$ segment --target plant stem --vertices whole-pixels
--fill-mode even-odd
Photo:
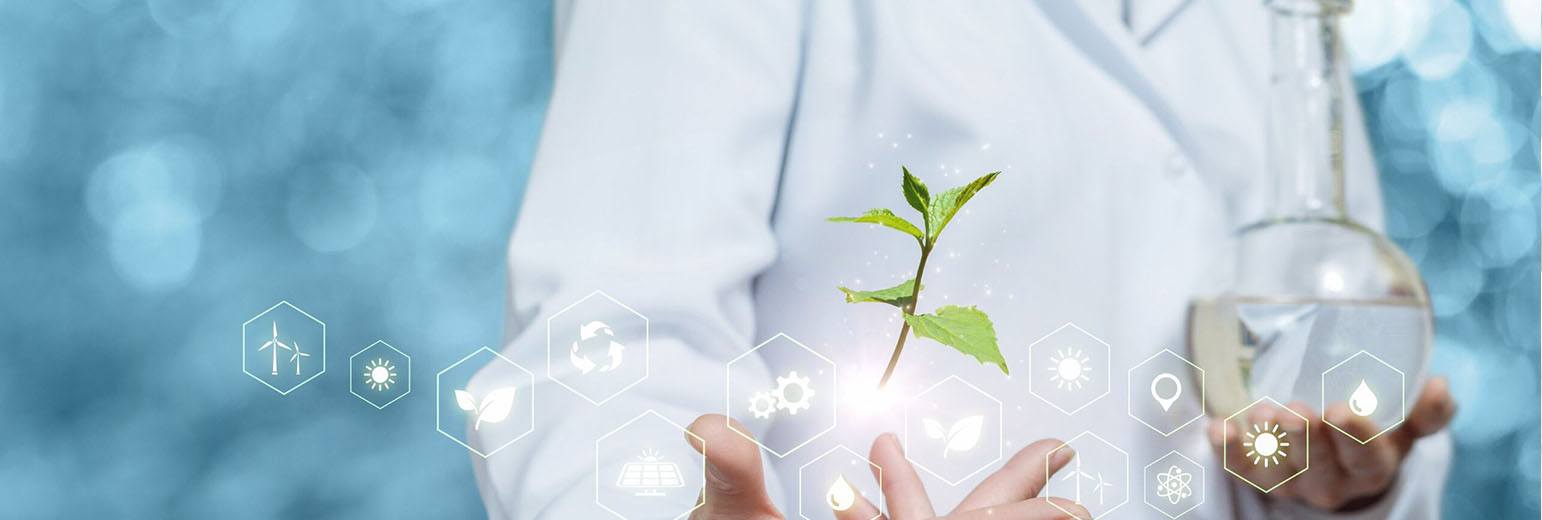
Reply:
[[[908,321],[902,319],[902,324],[897,341],[879,385],[880,389],[884,388],[894,372],[903,349],[910,330],[910,325]],[[913,289],[909,304],[901,309],[904,315],[913,315],[918,301],[921,284],[928,258],[931,250],[931,246],[923,246],[921,253],[920,260],[914,280]]]

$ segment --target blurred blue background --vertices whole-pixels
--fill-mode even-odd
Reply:
[[[546,1],[434,0],[318,1],[303,0],[0,0],[0,316],[8,341],[0,364],[0,517],[247,517],[458,518],[483,515],[465,450],[438,435],[431,423],[432,370],[502,336],[504,247],[521,195],[550,83],[551,9]],[[1538,81],[1539,9],[1537,0],[1360,0],[1346,28],[1354,68],[1382,172],[1390,233],[1419,264],[1430,286],[1439,320],[1434,370],[1450,376],[1462,409],[1453,426],[1458,447],[1447,499],[1447,517],[1539,517],[1538,294]],[[238,325],[282,298],[328,321],[329,372],[284,399],[238,371]],[[380,338],[413,355],[417,392],[380,412],[347,393],[346,356]]]

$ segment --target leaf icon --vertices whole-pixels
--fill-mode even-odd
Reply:
[[[954,423],[947,433],[947,440],[943,456],[947,457],[949,451],[967,451],[973,449],[979,441],[984,419],[983,415],[975,415],[960,420]]]
[[[513,387],[503,387],[495,390],[485,395],[476,411],[476,421],[474,425],[474,430],[479,430],[480,424],[484,422],[497,424],[507,418],[512,408],[517,389]],[[459,393],[456,400],[460,400]]]
[[[946,434],[941,424],[936,420],[929,418],[924,418],[923,422],[926,434],[929,438],[936,439],[946,439]]]
[[[476,406],[474,397],[469,392],[462,390],[455,390],[454,393],[457,404],[463,411],[472,412],[476,412]]]

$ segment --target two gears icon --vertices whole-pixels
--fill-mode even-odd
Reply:
[[[755,392],[750,399],[750,410],[756,418],[764,419],[770,417],[779,410],[784,411],[790,415],[795,415],[801,410],[809,409],[811,405],[810,398],[816,393],[812,387],[810,377],[801,377],[795,371],[790,371],[784,376],[776,376],[777,386],[774,390]]]

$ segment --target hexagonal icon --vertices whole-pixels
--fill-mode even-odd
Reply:
[[[1030,393],[1068,415],[1076,413],[1109,393],[1111,372],[1110,349],[1108,344],[1072,323],[1068,322],[1030,345],[1028,349],[1028,366]]]
[[[1146,466],[1143,471],[1143,494],[1145,503],[1170,518],[1175,520],[1204,503],[1206,486],[1204,466],[1176,451],[1172,451]]]
[[[1103,518],[1128,502],[1131,484],[1128,453],[1090,431],[1086,431],[1052,449],[1045,458],[1046,483],[1040,496],[1070,499],[1084,507],[1092,518]],[[1057,474],[1049,464],[1056,452],[1068,448],[1074,451],[1074,456]],[[1077,512],[1068,511],[1052,500],[1052,505],[1069,515],[1077,518]]]
[[[281,301],[243,323],[242,360],[242,371],[282,395],[288,394],[326,371],[326,323],[286,301]]]
[[[1003,407],[1001,402],[984,391],[956,376],[951,375],[919,393],[906,403],[903,436],[905,457],[916,466],[953,486],[978,474],[1003,458]]]
[[[484,345],[436,374],[436,430],[482,458],[489,457],[532,432],[535,422],[534,375],[527,369]]]
[[[1307,418],[1268,397],[1262,397],[1228,417],[1223,424],[1223,468],[1229,473],[1267,494],[1310,468],[1310,423]]]
[[[412,370],[411,357],[395,347],[383,341],[378,341],[350,356],[350,393],[380,410],[411,393]]]
[[[649,374],[650,345],[648,318],[602,291],[597,290],[547,318],[547,374],[550,379],[595,405],[601,405],[647,378]]]
[[[595,440],[595,500],[597,505],[619,518],[683,518],[703,504],[697,500],[705,484],[706,441],[677,423],[650,409],[620,425]]]
[[[727,426],[779,458],[789,455],[835,427],[837,420],[836,398],[839,394],[836,363],[782,332],[726,363],[725,415],[752,430],[743,432],[731,419]],[[773,436],[762,435],[774,424],[778,426]],[[768,360],[775,360],[777,366],[767,373]],[[742,373],[737,372],[737,367],[746,367]]]
[[[798,507],[799,517],[805,520],[835,519],[838,512],[844,518],[866,518],[870,520],[881,518],[884,505],[882,486],[883,468],[843,445],[838,445],[798,468]],[[871,516],[865,515],[852,516],[848,511],[856,512],[871,511]]]
[[[1408,404],[1406,397],[1408,392],[1406,377],[1404,372],[1367,351],[1362,350],[1324,371],[1321,378],[1323,420],[1331,427],[1364,445],[1405,421]],[[1342,407],[1348,412],[1327,413],[1331,407]]]
[[[1168,349],[1163,349],[1130,369],[1127,374],[1127,413],[1133,418],[1164,436],[1169,436],[1178,430],[1194,422],[1204,415],[1205,405],[1205,371],[1181,356]]]

